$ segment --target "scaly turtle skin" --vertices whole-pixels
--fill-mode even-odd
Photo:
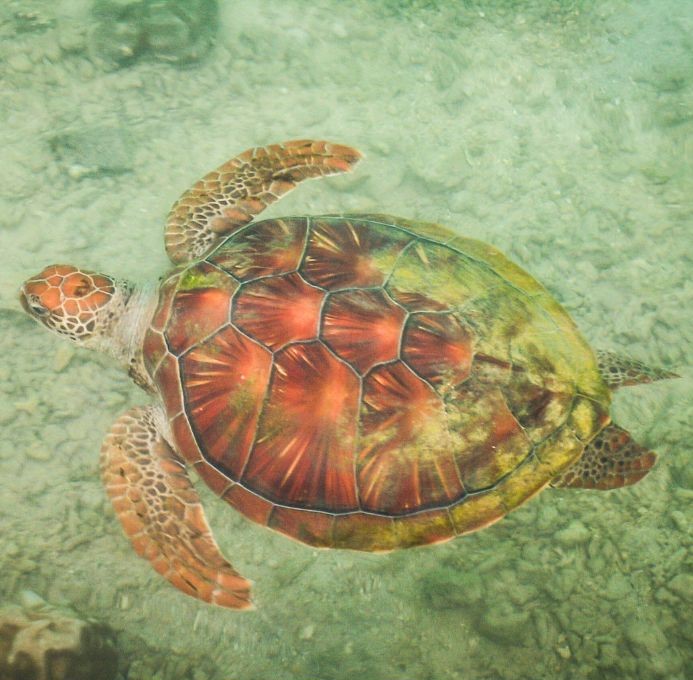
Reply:
[[[107,351],[126,365],[135,381],[158,398],[156,406],[133,408],[115,422],[102,447],[102,473],[115,509],[137,552],[183,592],[233,609],[249,607],[249,585],[220,554],[185,469],[192,466],[214,492],[250,519],[313,546],[379,551],[442,541],[488,526],[549,485],[608,489],[638,482],[654,464],[655,454],[639,446],[608,417],[612,389],[674,375],[607,353],[593,353],[565,311],[538,282],[492,247],[430,224],[381,215],[331,215],[252,221],[253,217],[301,180],[350,170],[361,156],[351,148],[325,142],[300,141],[249,150],[203,178],[172,207],[166,231],[166,250],[176,266],[155,292],[66,265],[52,265],[25,283],[20,296],[24,308],[44,325],[82,345]]]

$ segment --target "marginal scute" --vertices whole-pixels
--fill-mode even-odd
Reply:
[[[314,547],[328,548],[333,546],[332,532],[335,515],[322,512],[279,506],[274,506],[268,522],[269,527]]]
[[[333,547],[337,548],[376,552],[392,550],[399,547],[398,537],[392,518],[362,513],[336,515],[333,525]]]
[[[159,289],[159,302],[151,322],[151,328],[160,332],[162,332],[166,326],[169,318],[171,304],[177,288],[178,281],[180,277],[180,272],[178,271],[169,275],[162,283]]]
[[[551,467],[534,456],[529,456],[513,473],[511,477],[504,480],[488,494],[497,495],[508,513],[533,497],[548,485],[551,480],[549,473]]]
[[[274,506],[271,502],[267,500],[247,489],[241,483],[236,483],[227,490],[222,497],[229,504],[251,520],[263,526],[267,525]]]
[[[576,436],[569,426],[565,425],[559,429],[539,445],[535,446],[533,458],[544,466],[540,470],[551,480],[567,467],[577,460],[584,450],[584,445]]]
[[[465,498],[463,502],[451,507],[449,511],[456,535],[462,535],[483,529],[503,518],[508,511],[499,497],[491,493],[479,493]]]
[[[598,432],[607,426],[611,420],[607,409],[601,404],[591,399],[580,396],[575,398],[568,422],[574,434],[584,443],[589,442],[594,436]]]
[[[155,382],[158,387],[168,414],[177,414],[184,410],[182,388],[178,370],[178,364],[176,358],[168,352],[160,363],[153,377]]]
[[[172,433],[177,446],[177,450],[182,454],[188,464],[194,465],[203,461],[203,457],[189,424],[187,414],[184,412],[178,414],[169,421]]]
[[[427,238],[444,244],[457,238],[456,234],[449,228],[440,224],[416,220],[407,219],[387,214],[374,213],[365,215],[355,216],[386,227],[393,225],[406,230],[417,236],[422,236]]]
[[[221,496],[234,484],[227,476],[220,472],[214,467],[205,461],[202,461],[193,466],[196,472],[207,485],[216,495]]]
[[[451,539],[455,536],[455,528],[448,507],[421,512],[411,516],[394,518],[394,528],[399,548],[437,543]]]
[[[548,485],[554,476],[555,463],[542,461],[535,453],[524,460],[521,465],[492,489],[482,494],[470,498],[450,512],[459,534],[480,529],[497,520],[531,498]],[[582,450],[582,446],[571,434],[565,435],[559,434],[550,446],[558,446],[558,458],[573,460]]]
[[[484,242],[459,235],[455,235],[452,239],[448,240],[446,244],[457,251],[476,260],[481,263],[487,263],[496,271],[502,274],[503,278],[514,286],[530,294],[540,293],[545,294],[547,298],[552,299],[546,292],[544,287],[529,274],[509,259],[500,251],[494,247]]]
[[[162,333],[150,327],[146,332],[143,344],[143,355],[145,366],[151,377],[154,374],[161,361],[166,354],[168,350],[164,337]]]

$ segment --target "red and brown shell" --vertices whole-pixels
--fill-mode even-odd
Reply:
[[[563,309],[534,279],[490,246],[452,234],[436,226],[384,216],[327,216],[267,220],[249,225],[232,234],[205,259],[173,272],[162,284],[160,302],[145,340],[145,363],[162,395],[177,450],[216,493],[252,520],[315,546],[381,550],[439,541],[489,525],[539,491],[579,456],[585,445],[608,420],[609,393],[599,375],[594,356]]]

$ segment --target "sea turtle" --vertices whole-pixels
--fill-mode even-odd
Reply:
[[[302,216],[252,222],[254,217],[304,179],[349,171],[361,156],[354,148],[322,141],[303,140],[250,149],[201,179],[175,203],[168,217],[164,244],[176,267],[154,288],[139,288],[115,278],[66,265],[51,265],[22,285],[20,299],[29,316],[79,345],[112,354],[156,403],[131,409],[115,421],[101,448],[101,473],[116,512],[136,551],[177,588],[207,602],[238,609],[250,607],[250,585],[220,553],[186,469],[192,467],[216,494],[250,519],[312,546],[379,551],[439,542],[489,526],[548,486],[608,489],[636,483],[654,466],[655,454],[638,445],[608,416],[612,389],[674,375],[613,354],[593,352],[559,303],[532,277],[494,248],[433,224],[374,214]]]

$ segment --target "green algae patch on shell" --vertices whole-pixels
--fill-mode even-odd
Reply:
[[[181,274],[177,287],[177,291],[187,291],[196,289],[217,287],[228,288],[228,275],[215,267],[204,262],[200,262],[193,266],[187,267]]]

